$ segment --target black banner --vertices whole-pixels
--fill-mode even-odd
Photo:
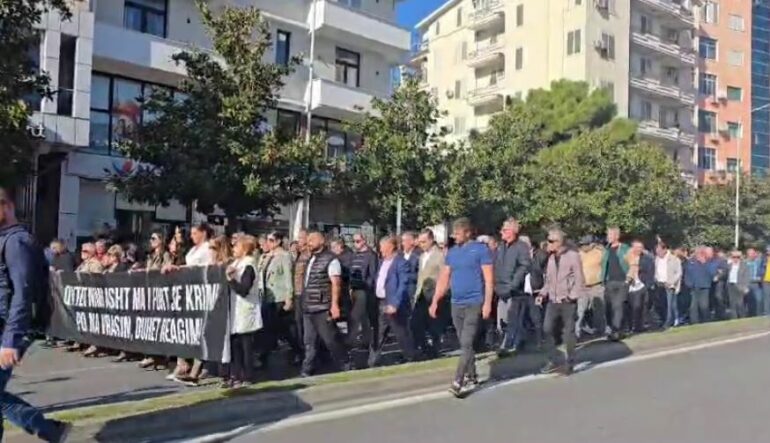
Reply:
[[[57,273],[52,276],[53,310],[49,334],[55,337],[111,349],[145,354],[196,358],[206,361],[221,361],[229,346],[228,316],[229,312],[229,293],[224,267],[191,267],[164,274],[157,271],[102,274],[76,273]]]

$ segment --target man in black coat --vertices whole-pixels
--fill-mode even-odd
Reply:
[[[504,320],[505,326],[505,333],[499,349],[499,353],[515,352],[524,338],[524,321],[531,296],[525,292],[525,279],[531,268],[530,246],[519,239],[520,226],[516,218],[510,218],[504,222],[500,232],[502,240],[497,248],[494,265],[495,293],[498,299],[498,310]]]

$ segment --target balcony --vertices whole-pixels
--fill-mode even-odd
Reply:
[[[480,45],[468,54],[467,65],[472,68],[479,68],[496,64],[502,64],[504,61],[504,48],[505,44],[502,39],[494,39]]]
[[[348,86],[344,84],[324,79],[315,79],[312,84],[312,97],[308,97],[311,93],[311,88],[307,89],[305,95],[306,102],[310,98],[311,109],[327,117],[343,120],[349,119],[356,116],[360,116],[362,112],[372,112],[371,102],[375,95],[374,93],[361,89]]]
[[[429,40],[426,39],[418,42],[414,42],[412,46],[411,57],[409,63],[412,66],[418,66],[427,61],[427,57],[429,52],[429,47],[430,45]]]
[[[695,134],[691,132],[687,132],[677,127],[668,127],[662,126],[657,120],[642,120],[638,126],[638,131],[640,135],[661,141],[664,144],[675,144],[684,145],[690,147],[694,146],[695,142]]]
[[[130,77],[147,79],[148,74],[152,80],[158,81],[162,79],[152,76],[159,72],[165,74],[170,80],[180,75],[186,75],[186,71],[183,65],[177,65],[172,59],[173,55],[182,51],[192,49],[185,43],[171,40],[103,23],[97,22],[95,26],[95,38],[93,43],[94,69],[117,73]]]
[[[470,105],[474,107],[478,107],[490,105],[502,105],[504,101],[502,80],[504,80],[504,74],[499,74],[490,77],[490,83],[467,92],[467,100]]]
[[[660,79],[635,72],[630,80],[630,86],[646,94],[656,96],[660,98],[672,100],[681,105],[688,106],[694,106],[695,102],[695,95],[694,91],[686,90],[675,84],[669,84],[663,83]]]
[[[656,35],[648,33],[643,33],[637,29],[632,32],[632,43],[638,46],[644,50],[654,55],[660,55],[665,56],[687,66],[691,66],[695,64],[696,58],[694,49],[684,47],[676,43],[665,41]]]
[[[637,0],[637,2],[646,7],[660,18],[670,18],[679,23],[687,27],[695,27],[695,19],[692,7],[691,1],[687,0]]]
[[[310,29],[315,28],[317,35],[337,41],[346,42],[368,49],[381,55],[390,63],[395,64],[402,63],[405,56],[409,53],[411,46],[411,38],[410,31],[378,17],[345,6],[337,2],[329,0],[318,0],[310,8],[307,22]]]
[[[469,19],[468,28],[475,31],[487,29],[498,28],[504,26],[504,0],[488,0],[486,1],[479,1],[480,5],[470,14]]]

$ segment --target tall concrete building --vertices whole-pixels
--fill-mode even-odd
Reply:
[[[174,87],[186,73],[170,59],[173,54],[188,48],[210,49],[211,44],[192,0],[69,0],[74,16],[68,22],[53,12],[45,15],[40,26],[44,32],[38,56],[41,69],[51,74],[53,88],[60,91],[53,100],[37,100],[32,125],[41,140],[37,174],[26,187],[20,208],[43,241],[59,236],[73,245],[107,225],[125,233],[146,233],[151,229],[189,222],[192,210],[175,202],[166,207],[134,203],[104,186],[107,173],[132,174],[138,164],[117,154],[115,147],[128,128],[140,124],[144,116],[138,99],[158,87]],[[273,130],[297,133],[306,130],[309,112],[311,132],[325,132],[328,136],[330,156],[346,156],[359,146],[361,138],[344,130],[342,121],[353,118],[369,107],[372,97],[387,97],[391,87],[391,70],[402,63],[409,50],[410,32],[395,25],[395,0],[209,0],[208,5],[215,11],[225,5],[258,7],[269,22],[274,45],[265,61],[285,63],[293,56],[302,55],[305,62],[286,81],[277,109],[269,111],[268,122]],[[333,202],[313,202],[309,219],[334,224],[344,223],[344,212]],[[263,228],[289,229],[291,215],[289,210],[272,220],[255,220]]]
[[[696,9],[689,0],[450,0],[416,26],[421,38],[411,61],[423,82],[438,98],[440,108],[449,113],[441,124],[451,129],[452,137],[463,138],[473,129],[483,130],[494,113],[503,110],[509,97],[524,97],[529,89],[549,87],[552,81],[566,79],[587,81],[592,87],[608,89],[617,104],[619,115],[639,121],[639,134],[661,144],[670,156],[680,164],[683,173],[694,180],[696,133],[694,122],[697,92],[693,80],[697,67],[696,38]]]

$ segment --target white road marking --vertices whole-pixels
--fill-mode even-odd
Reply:
[[[436,392],[415,395],[393,400],[387,400],[368,404],[321,412],[309,413],[288,418],[270,425],[248,425],[230,431],[212,434],[193,439],[178,440],[193,443],[205,443],[223,441],[247,434],[258,434],[277,431],[309,424],[344,418],[376,412],[403,406],[410,405],[442,399],[450,398],[451,394],[444,390]],[[721,340],[705,342],[693,345],[663,350],[601,363],[592,366],[588,364],[590,371],[624,365],[679,354],[683,354],[706,349],[770,336],[770,331]],[[481,390],[478,394],[482,394],[486,391],[503,387],[559,377],[558,373],[546,375],[531,375],[493,384]]]

